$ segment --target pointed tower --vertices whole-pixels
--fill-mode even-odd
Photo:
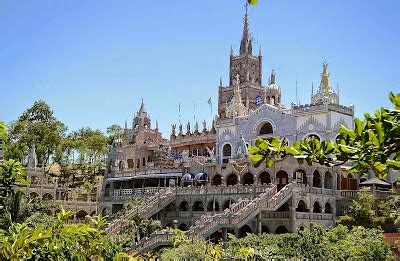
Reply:
[[[325,60],[322,66],[323,66],[323,70],[321,74],[321,78],[320,85],[318,91],[314,94],[312,96],[311,103],[314,104],[339,104],[339,98],[338,94],[334,92],[331,86],[330,81],[330,74],[328,70],[328,64]]]
[[[142,98],[141,106],[139,110],[135,116],[133,120],[133,127],[134,129],[141,128],[146,128],[150,129],[151,127],[151,120],[148,114],[145,109],[144,101]]]
[[[252,111],[259,106],[263,96],[264,90],[262,86],[262,63],[261,48],[257,55],[259,56],[253,55],[253,47],[252,38],[250,33],[249,12],[247,1],[246,2],[245,12],[243,22],[243,30],[240,42],[239,54],[235,55],[232,47],[231,46],[229,77],[229,86],[219,86],[218,113],[221,118],[226,117],[226,104],[230,102],[234,96],[236,76],[239,75],[240,84],[239,88],[245,101],[249,100],[249,107]]]
[[[240,55],[252,55],[252,42],[249,31],[248,11],[248,3],[246,3],[245,8],[244,25],[243,29],[243,33],[240,46]]]

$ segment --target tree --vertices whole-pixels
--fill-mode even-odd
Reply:
[[[41,100],[34,103],[32,107],[29,108],[21,114],[17,120],[11,124],[8,135],[7,144],[5,154],[5,158],[9,159],[12,158],[22,161],[26,153],[28,148],[35,144],[36,148],[36,152],[39,164],[45,166],[48,164],[51,157],[64,136],[67,127],[61,122],[54,117],[51,107]]]
[[[393,109],[383,108],[376,111],[374,115],[366,113],[363,121],[359,119],[355,118],[355,129],[351,130],[342,125],[339,132],[339,138],[335,141],[330,140],[324,141],[320,141],[316,139],[304,139],[296,142],[290,147],[287,139],[274,137],[271,142],[258,138],[255,143],[254,147],[249,146],[250,158],[257,166],[264,162],[268,168],[272,166],[275,161],[289,155],[294,156],[301,165],[304,161],[311,165],[314,163],[329,166],[341,165],[347,162],[352,162],[350,172],[365,175],[372,169],[378,178],[385,178],[389,169],[400,169],[400,94],[395,95],[391,92],[389,97],[394,107]]]
[[[107,129],[106,133],[108,134],[107,143],[110,145],[117,139],[121,138],[122,134],[123,136],[123,131],[122,127],[116,124],[110,125],[112,126],[107,127]]]

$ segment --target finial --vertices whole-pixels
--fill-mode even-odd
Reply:
[[[156,121],[156,130],[160,129],[159,128],[158,123],[158,118]]]
[[[219,86],[222,86],[222,77],[220,77],[220,82]]]
[[[275,84],[275,73],[274,69],[272,69],[270,82],[272,82],[269,84]]]
[[[262,56],[262,52],[261,45],[259,47],[259,56]]]
[[[231,44],[230,55],[233,56],[233,46]]]

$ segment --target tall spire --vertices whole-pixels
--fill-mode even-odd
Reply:
[[[330,79],[330,74],[328,71],[328,64],[325,59],[323,66],[323,71],[321,74],[320,92],[324,93],[325,95],[329,94],[331,90]]]
[[[240,51],[240,55],[247,54],[252,54],[252,43],[249,31],[248,11],[248,4],[246,0],[245,11],[244,22],[243,35],[241,40]]]

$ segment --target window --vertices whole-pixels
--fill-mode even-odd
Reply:
[[[266,123],[261,127],[260,131],[260,135],[270,134],[273,133],[273,129],[272,125],[268,122]]]
[[[225,144],[223,147],[223,163],[228,163],[229,159],[231,156],[232,149],[230,144]]]

